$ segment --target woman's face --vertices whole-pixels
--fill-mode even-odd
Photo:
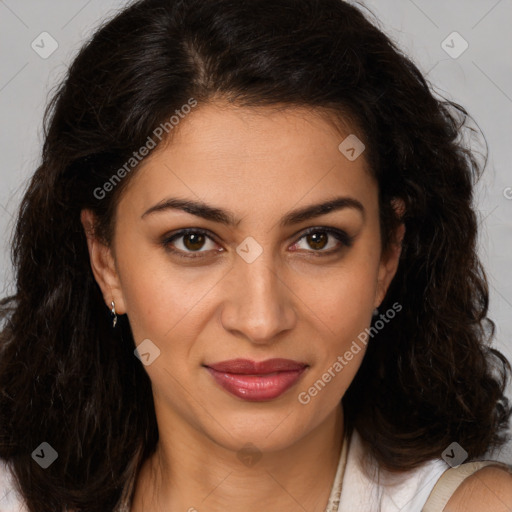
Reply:
[[[160,431],[189,428],[234,451],[250,441],[262,451],[285,448],[312,431],[333,413],[362,362],[366,346],[361,335],[370,324],[374,308],[379,305],[395,272],[400,250],[381,255],[377,185],[365,168],[364,152],[359,156],[341,143],[351,132],[341,135],[318,114],[298,109],[276,112],[265,108],[247,109],[216,103],[199,106],[175,128],[173,142],[150,153],[124,192],[118,207],[112,251],[90,239],[92,265],[108,306],[114,298],[118,314],[127,313],[136,345],[144,341],[145,368],[151,380]],[[237,358],[258,362],[277,358],[294,361],[297,365],[251,369],[235,363],[216,372],[207,367]],[[189,211],[171,205],[176,200],[189,203]],[[321,210],[318,205],[338,201],[335,208]],[[178,234],[183,229],[195,230],[193,234]],[[234,374],[245,370],[253,376]]]

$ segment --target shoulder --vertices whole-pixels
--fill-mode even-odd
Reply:
[[[503,466],[486,466],[465,479],[456,490],[444,508],[444,512],[508,512],[512,510],[512,468],[508,469]]]

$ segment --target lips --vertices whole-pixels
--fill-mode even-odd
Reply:
[[[268,401],[276,398],[295,385],[307,368],[307,364],[287,359],[271,359],[259,362],[243,359],[235,359],[205,366],[212,376],[217,384],[233,395],[248,401]]]
[[[306,364],[287,359],[270,359],[265,361],[257,362],[245,359],[235,359],[212,364],[206,366],[220,372],[250,375],[261,375],[285,371],[296,371],[302,369],[307,366]]]

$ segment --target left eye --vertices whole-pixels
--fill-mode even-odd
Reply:
[[[305,239],[309,247],[314,249],[312,252],[317,252],[329,254],[339,252],[344,247],[350,247],[353,242],[353,237],[350,237],[345,231],[322,228],[310,228],[307,232],[303,234],[299,240]],[[329,238],[334,239],[338,241],[338,246],[335,244],[325,250],[328,245]],[[295,242],[294,246],[298,245],[299,242]]]
[[[205,230],[191,229],[187,229],[179,232],[163,240],[162,243],[165,248],[171,252],[181,257],[188,258],[194,258],[202,256],[195,256],[194,253],[201,253],[208,252],[215,249],[215,243],[212,237]],[[310,248],[310,252],[323,253],[330,254],[341,251],[344,247],[350,247],[353,242],[353,238],[343,231],[335,229],[317,228],[311,228],[299,238],[292,247],[296,247],[301,240],[305,239]],[[326,249],[329,244],[329,238],[334,239],[338,241],[338,248],[335,243]],[[207,240],[212,244],[211,248],[203,250]],[[180,243],[176,243],[179,239]]]

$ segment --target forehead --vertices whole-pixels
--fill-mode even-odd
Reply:
[[[292,107],[277,110],[269,107],[239,107],[223,103],[199,105],[195,111],[183,118],[173,132],[171,138],[152,152],[142,163],[127,191],[132,205],[148,208],[166,195],[206,199],[217,204],[230,204],[233,210],[243,211],[249,204],[262,209],[325,200],[326,196],[353,195],[363,202],[373,202],[376,198],[376,184],[368,169],[362,142],[351,130],[347,123],[336,123],[323,112],[306,108]],[[354,147],[354,152],[346,154],[347,144]]]
[[[165,149],[171,144],[187,151],[192,155],[209,154],[217,159],[234,159],[246,156],[269,161],[289,155],[294,156],[301,155],[319,158],[321,153],[342,154],[337,146],[348,136],[355,137],[356,129],[350,121],[324,109],[302,106],[280,106],[246,107],[229,104],[223,100],[201,105],[183,118],[170,134],[167,144],[162,144],[161,149]],[[357,132],[358,139],[364,138]]]

